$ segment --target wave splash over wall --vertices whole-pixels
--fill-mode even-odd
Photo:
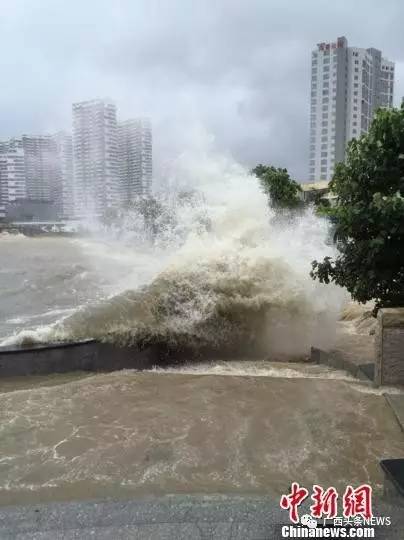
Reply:
[[[327,242],[328,224],[308,210],[292,219],[278,216],[269,208],[266,196],[261,192],[257,181],[240,166],[224,158],[201,152],[183,154],[175,163],[170,185],[171,197],[166,197],[165,202],[173,219],[166,219],[153,238],[153,247],[139,232],[137,216],[128,214],[124,219],[125,231],[121,231],[128,249],[138,249],[153,250],[155,265],[159,269],[154,275],[151,267],[149,282],[137,288],[131,287],[95,305],[88,305],[51,327],[30,336],[29,340],[49,341],[94,338],[119,345],[146,344],[162,344],[174,349],[213,350],[217,352],[238,352],[243,354],[302,355],[308,352],[310,345],[330,344],[341,308],[346,298],[340,289],[312,281],[309,275],[311,261],[333,252]]]

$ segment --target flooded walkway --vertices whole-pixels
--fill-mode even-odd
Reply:
[[[58,376],[7,381],[0,384],[0,504],[6,504],[163,494],[279,494],[287,490],[293,480],[309,486],[314,483],[342,488],[348,483],[370,482],[375,489],[381,489],[382,478],[378,463],[381,458],[398,457],[404,455],[404,435],[383,396],[363,383],[356,382],[343,372],[335,372],[323,366],[263,363],[223,363],[206,366],[192,366],[187,369],[158,372],[118,372],[110,374]]]

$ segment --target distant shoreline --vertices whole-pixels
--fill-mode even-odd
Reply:
[[[38,236],[63,236],[65,237],[80,236],[84,231],[71,229],[64,223],[56,224],[58,223],[34,222],[31,223],[27,222],[25,223],[14,223],[0,224],[0,234],[5,233],[11,235],[15,235],[22,234],[27,237]]]

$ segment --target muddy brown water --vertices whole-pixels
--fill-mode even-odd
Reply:
[[[295,480],[308,487],[315,483],[342,489],[348,483],[370,482],[376,490],[381,490],[382,478],[378,463],[381,458],[398,457],[404,455],[404,437],[382,394],[340,372],[320,366],[266,363],[217,362],[187,368],[150,372],[127,371],[94,375],[74,374],[6,380],[0,383],[0,504],[7,504],[62,500],[182,493],[266,493],[280,495]]]

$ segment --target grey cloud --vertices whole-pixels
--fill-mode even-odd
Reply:
[[[250,167],[260,160],[286,166],[297,178],[305,180],[307,171],[310,53],[317,42],[346,35],[351,45],[378,47],[387,56],[397,62],[396,103],[404,93],[404,42],[402,31],[404,8],[402,0],[390,0],[380,4],[362,0],[327,3],[311,0],[291,0],[280,3],[270,0],[223,0],[187,1],[123,0],[112,2],[105,0],[72,1],[42,0],[38,2],[16,0],[2,7],[0,38],[3,53],[0,95],[0,136],[5,137],[24,132],[41,132],[70,126],[70,104],[76,100],[107,96],[115,98],[122,117],[148,113],[154,120],[157,165],[176,155],[187,140],[186,132],[191,122],[198,122],[214,135],[218,150],[233,154],[236,159]]]

